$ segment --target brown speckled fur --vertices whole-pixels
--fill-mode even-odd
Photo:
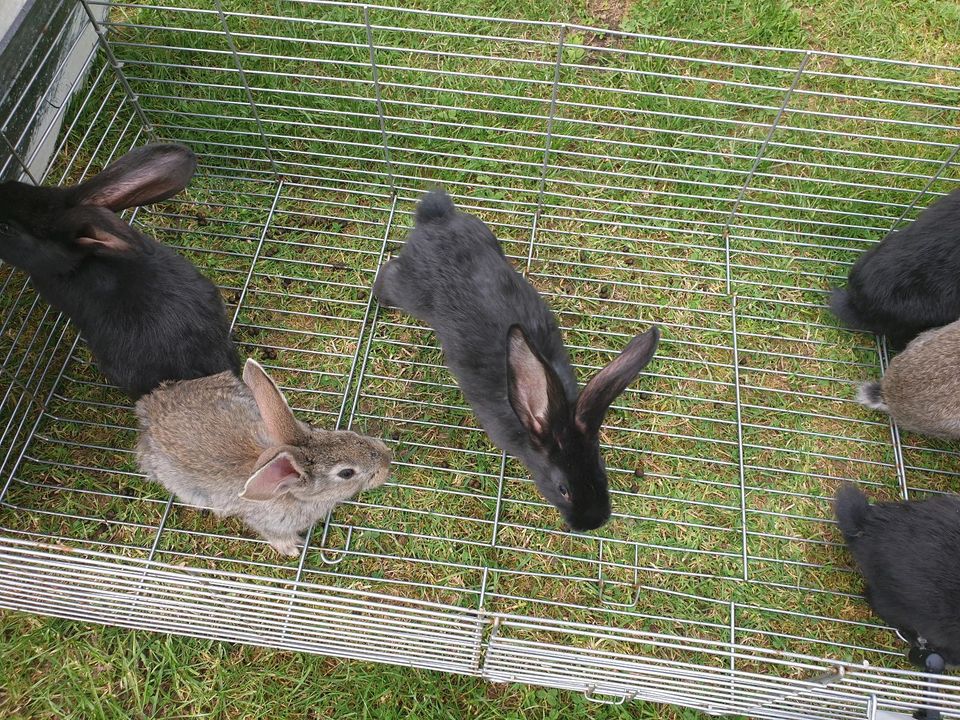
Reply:
[[[269,423],[265,423],[260,410],[270,399],[255,394],[229,371],[200,379],[164,384],[135,405],[142,432],[136,449],[142,470],[186,503],[208,508],[220,516],[238,516],[282,554],[295,555],[301,532],[326,515],[329,510],[363,490],[382,485],[389,473],[390,451],[381,441],[346,431],[325,431],[295,420],[279,391],[270,383],[276,394],[273,412],[286,412],[291,438],[272,438]],[[280,451],[288,451],[304,470],[305,477],[287,492],[262,502],[240,498],[249,477]],[[350,466],[356,473],[347,480],[336,474]]]
[[[949,439],[960,439],[960,320],[940,328],[926,331],[915,338],[890,364],[880,383],[880,393],[889,413],[902,429],[934,437]],[[866,385],[861,392],[861,402],[868,389]]]

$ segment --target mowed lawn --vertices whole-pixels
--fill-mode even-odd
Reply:
[[[473,678],[111,628],[5,612],[0,613],[0,718],[76,718],[84,720],[103,718],[268,718],[280,720],[299,718],[529,718],[654,718],[694,720],[700,714],[637,702],[618,706],[598,705],[575,693],[515,685],[495,685]],[[520,3],[497,0],[463,0],[459,3],[407,0],[405,7],[574,23],[686,38],[811,49],[953,65],[960,63],[960,5],[953,0],[886,0],[802,2],[779,0],[655,0],[648,2],[542,0]],[[247,0],[245,8],[264,12],[296,12],[278,0]]]

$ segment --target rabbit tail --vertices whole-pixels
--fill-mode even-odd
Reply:
[[[866,407],[884,412],[889,412],[889,408],[883,396],[881,383],[877,381],[871,381],[862,384],[859,389],[856,396],[857,402]]]
[[[455,213],[456,209],[449,195],[443,189],[435,189],[423,196],[416,209],[415,220],[417,224],[445,219]]]
[[[872,324],[865,320],[852,302],[849,292],[843,288],[834,288],[831,292],[829,305],[831,311],[836,317],[840,319],[844,326],[856,330],[873,331]]]
[[[834,503],[834,511],[839,526],[844,537],[847,542],[860,535],[870,510],[870,506],[865,496],[854,483],[844,483],[836,493]]]

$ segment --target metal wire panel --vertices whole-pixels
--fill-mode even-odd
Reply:
[[[931,706],[960,718],[956,679],[934,686],[908,668],[902,642],[870,613],[831,519],[829,500],[839,480],[857,480],[878,497],[916,497],[955,489],[959,462],[952,446],[906,435],[852,401],[857,382],[881,372],[888,354],[873,338],[840,330],[823,305],[828,290],[866,248],[958,184],[960,69],[829,54],[647,37],[585,28],[330,2],[282,2],[268,14],[243,13],[240,2],[113,3],[107,22],[95,22],[100,3],[83,1],[82,9],[103,33],[89,82],[61,112],[66,120],[46,183],[77,181],[150,138],[187,141],[201,157],[198,175],[183,197],[131,213],[130,220],[182,252],[220,284],[243,352],[262,360],[301,415],[321,424],[383,435],[397,458],[390,483],[337,509],[313,534],[299,559],[287,562],[236,523],[182,505],[138,474],[134,457],[135,423],[127,402],[103,380],[67,323],[37,299],[20,273],[2,271],[1,605],[67,617],[567,687],[603,703],[647,699],[763,718],[869,718]],[[520,466],[486,441],[446,369],[432,333],[402,313],[380,309],[368,292],[378,267],[403,241],[417,196],[437,182],[488,223],[557,313],[582,381],[654,321],[665,328],[658,358],[614,406],[602,435],[615,507],[612,522],[590,535],[565,533]],[[10,153],[3,174],[28,166],[24,139],[3,129]]]

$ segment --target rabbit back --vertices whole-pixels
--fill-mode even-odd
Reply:
[[[955,190],[928,206],[909,226],[889,233],[882,241],[859,258],[849,273],[847,288],[836,291],[830,302],[834,313],[849,327],[887,335],[896,347],[901,347],[924,330],[945,325],[960,318],[960,190]]]
[[[141,430],[137,450],[142,470],[187,502],[212,509],[223,515],[235,514],[241,504],[238,497],[258,457],[268,444],[261,430],[260,415],[255,402],[239,379],[230,371],[183,382],[166,383],[137,402],[136,410]]]
[[[134,149],[85,182],[71,187],[36,187],[17,182],[0,184],[0,258],[28,273],[40,296],[72,319],[106,377],[135,399],[166,381],[198,378],[229,370],[239,375],[240,359],[232,342],[222,299],[216,287],[187,260],[172,249],[149,238],[115,214],[121,209],[160,201],[184,189],[196,169],[196,157],[187,147],[173,144],[153,144]]]
[[[67,282],[60,276],[36,276],[33,280],[38,291],[49,303],[69,316],[88,345],[98,366],[107,378],[136,400],[165,381],[196,379],[229,370],[237,376],[240,371],[240,358],[231,339],[224,305],[217,287],[176,251],[149,238],[143,238],[152,248],[134,261],[122,262],[92,258],[78,266]]]
[[[862,493],[851,484],[838,490],[835,506],[836,514],[847,544],[865,581],[868,601],[878,615],[912,639],[923,638],[952,665],[960,664],[960,550],[960,498],[948,496],[913,502],[884,502],[868,504]]]
[[[510,407],[504,377],[509,327],[520,324],[530,341],[556,373],[570,402],[576,402],[578,392],[577,382],[555,318],[538,293],[509,262],[495,237],[480,219],[456,211],[447,194],[433,191],[418,205],[417,224],[408,237],[402,253],[388,262],[378,276],[375,293],[384,304],[397,306],[433,327],[440,342],[446,363],[456,377],[461,390],[494,442],[522,457],[528,442],[527,433]]]
[[[882,398],[890,415],[904,429],[930,436],[944,438],[960,438],[960,365],[960,320],[944,327],[926,331],[914,339],[903,352],[894,357],[880,383]]]

